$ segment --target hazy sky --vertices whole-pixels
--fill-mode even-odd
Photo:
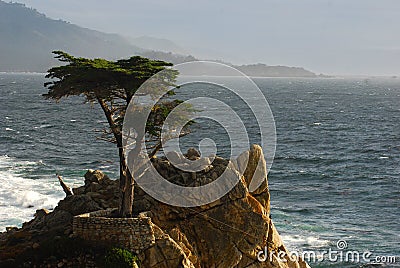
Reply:
[[[271,65],[280,65],[301,66],[318,73],[339,74],[400,75],[400,0],[228,0],[115,0],[17,0],[53,18],[65,20],[89,28],[131,36],[145,35],[170,39],[198,57],[221,59],[235,63],[254,63],[261,62]]]

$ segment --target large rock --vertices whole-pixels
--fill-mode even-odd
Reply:
[[[152,160],[159,173],[171,182],[185,186],[195,186],[204,185],[215,180],[226,170],[239,181],[231,191],[215,202],[200,207],[190,208],[173,207],[159,202],[148,195],[139,187],[135,187],[134,213],[148,211],[157,232],[155,245],[140,253],[142,267],[160,268],[167,267],[218,267],[225,268],[263,267],[298,268],[309,267],[304,261],[278,260],[276,253],[272,259],[265,262],[259,262],[256,255],[267,247],[268,252],[288,252],[281,239],[270,217],[270,197],[268,189],[267,170],[261,147],[253,145],[250,150],[232,161],[217,157],[213,158],[212,163],[207,162],[205,170],[196,173],[183,171],[175,167],[166,158],[156,158]],[[75,195],[67,197],[59,203],[53,212],[38,211],[32,221],[24,224],[23,228],[0,235],[0,255],[12,259],[18,258],[24,247],[32,247],[42,237],[69,233],[73,215],[104,209],[117,207],[119,203],[119,183],[108,178],[101,171],[89,170],[85,175],[85,185],[72,190]],[[196,160],[200,157],[192,150],[186,157]],[[10,253],[10,245],[20,250]]]
[[[81,214],[98,210],[102,209],[101,208],[90,196],[86,195],[71,195],[73,196],[68,196],[63,200],[61,200],[56,208],[56,210],[62,210],[68,212],[72,215],[75,216]]]
[[[263,154],[262,148],[258,145],[252,145],[250,150],[243,153],[236,159],[236,166],[241,174],[243,174],[250,193],[264,206],[267,211],[270,211],[270,197],[268,188],[267,171],[266,163],[265,158]]]
[[[81,186],[77,188],[73,188],[73,193],[78,196],[83,195],[89,196],[95,203],[103,209],[119,207],[119,197],[120,193],[119,188],[119,180],[112,180],[106,175],[102,172],[98,170],[88,170],[85,175],[85,185]]]
[[[102,172],[98,170],[90,170],[92,169],[88,170],[84,176],[85,180],[85,185],[86,185],[93,182],[98,183],[102,183],[102,184],[106,183],[110,181],[109,177]]]
[[[304,261],[279,260],[275,254],[272,259],[261,263],[257,258],[258,253],[266,248],[271,252],[284,252],[289,253],[282,241],[270,217],[270,197],[268,189],[267,170],[261,146],[253,145],[249,151],[244,153],[237,159],[232,164],[227,160],[216,157],[212,164],[213,168],[205,172],[198,172],[195,178],[184,179],[186,173],[178,171],[167,162],[162,159],[154,160],[154,164],[160,174],[169,180],[185,186],[193,186],[202,185],[214,180],[227,169],[231,169],[233,176],[241,176],[236,174],[243,174],[238,183],[231,191],[219,200],[205,206],[193,208],[183,208],[173,207],[159,202],[150,197],[136,186],[134,207],[138,212],[142,209],[151,210],[153,215],[152,220],[156,224],[176,242],[195,267],[283,267],[309,267]],[[159,244],[159,247],[153,255],[163,252],[163,244]],[[259,185],[250,191],[251,185]]]
[[[190,250],[186,248],[184,244],[180,244],[173,239],[159,228],[153,224],[153,230],[155,230],[155,234],[156,242],[153,246],[147,249],[141,254],[142,262],[141,261],[142,267],[151,268],[170,268],[174,267],[185,268],[195,268],[190,258],[191,254]]]

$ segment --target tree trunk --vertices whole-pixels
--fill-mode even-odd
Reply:
[[[121,199],[122,199],[120,203],[121,204],[120,211],[120,216],[126,218],[132,217],[133,211],[134,190],[134,184],[132,176],[127,175],[126,178],[126,182],[124,191],[122,193]]]
[[[123,146],[122,141],[122,134],[117,132],[115,129],[116,125],[111,110],[107,104],[104,100],[98,97],[97,99],[106,117],[111,130],[112,130],[114,136],[119,150],[120,172],[120,200],[119,213],[120,217],[132,217],[133,206],[134,194],[134,182],[133,177],[129,169],[125,158]]]
[[[119,148],[120,162],[120,186],[121,196],[119,212],[120,216],[125,218],[132,217],[133,206],[134,194],[134,182],[133,177],[127,166],[126,161],[123,150],[122,148]]]
[[[132,217],[133,211],[134,189],[134,183],[133,174],[130,172],[124,152],[124,148],[122,142],[122,135],[118,134],[114,134],[117,142],[117,145],[119,150],[120,172],[120,197],[119,216],[125,218]]]

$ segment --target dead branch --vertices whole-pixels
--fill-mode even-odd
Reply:
[[[57,175],[59,181],[62,188],[66,195],[67,196],[73,195],[73,193],[70,187],[67,186],[64,182],[61,176],[59,175]]]

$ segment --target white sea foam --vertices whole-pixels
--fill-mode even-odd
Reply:
[[[50,124],[42,124],[44,125],[40,125],[39,128],[49,128],[54,126]]]
[[[302,235],[281,235],[281,237],[286,246],[290,250],[302,250],[306,247],[310,247],[315,248],[328,246],[330,242],[329,240],[325,240],[315,236],[313,236],[309,234],[306,234]]]
[[[20,223],[30,220],[34,214],[36,210],[42,208],[51,209],[55,207],[58,201],[63,196],[60,192],[56,181],[52,182],[45,178],[41,179],[31,179],[27,178],[22,175],[25,168],[29,168],[35,165],[41,165],[41,162],[20,161],[14,158],[6,156],[0,156],[0,208],[0,231],[4,231],[6,226],[16,225],[20,225]]]

